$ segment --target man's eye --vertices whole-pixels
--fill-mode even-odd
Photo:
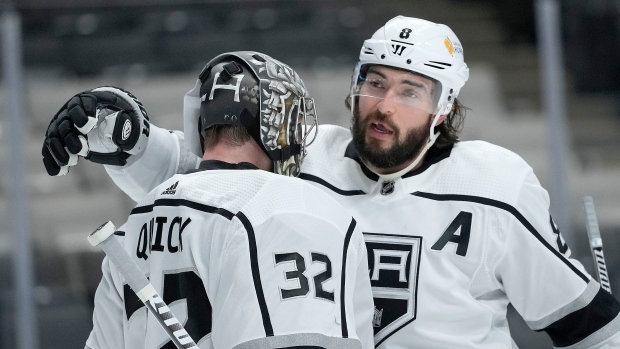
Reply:
[[[370,81],[370,85],[375,88],[382,88],[383,86],[380,82],[375,80],[376,81]]]
[[[403,92],[402,91],[401,95],[408,98],[415,98],[419,97],[417,95],[414,91],[408,90]]]

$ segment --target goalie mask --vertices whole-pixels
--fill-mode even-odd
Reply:
[[[312,142],[309,135],[316,136],[317,121],[313,99],[309,97],[303,82],[294,70],[282,63],[264,54],[246,51],[221,54],[211,60],[202,71],[194,89],[185,96],[184,107],[185,134],[187,147],[197,155],[202,156],[203,131],[215,125],[242,125],[273,162],[275,173],[293,176],[297,176],[308,145]]]

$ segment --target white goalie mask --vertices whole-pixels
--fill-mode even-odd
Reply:
[[[285,64],[263,54],[249,51],[227,53],[217,56],[208,63],[201,73],[194,89],[184,96],[184,128],[187,147],[197,155],[202,156],[202,147],[201,132],[214,125],[235,124],[244,126],[256,142],[273,162],[275,173],[296,177],[300,171],[300,166],[306,153],[306,147],[316,138],[317,120],[314,100],[308,97],[307,89],[296,72]]]

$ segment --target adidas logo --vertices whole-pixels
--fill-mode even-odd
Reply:
[[[162,192],[161,195],[173,195],[176,193],[176,189],[178,184],[178,181],[171,186]]]

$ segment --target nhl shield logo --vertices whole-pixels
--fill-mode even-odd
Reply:
[[[387,180],[383,182],[382,185],[380,192],[383,195],[388,195],[394,192],[395,182],[392,180]]]
[[[373,325],[375,337],[375,346],[377,346],[390,336],[415,319],[417,306],[416,294],[418,278],[418,268],[421,250],[422,237],[366,233],[364,235],[368,255],[369,271],[375,307],[373,319]]]

